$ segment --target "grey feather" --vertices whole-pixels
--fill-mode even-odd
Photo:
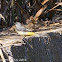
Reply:
[[[16,30],[21,31],[31,31],[23,26],[22,25],[20,22],[16,22],[15,25],[16,26]]]

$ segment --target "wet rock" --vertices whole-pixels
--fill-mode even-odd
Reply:
[[[27,39],[27,41],[29,45],[26,44],[26,46],[25,47],[18,47],[16,48],[14,47],[12,48],[13,56],[14,56],[14,59],[16,57],[17,58],[18,57],[19,59],[21,58],[21,55],[24,58],[25,56],[26,55],[27,62],[62,62],[62,34],[59,34],[59,33],[50,33],[48,35],[40,36],[39,37],[31,37]],[[25,49],[24,49],[25,47],[27,48],[27,52],[25,53]],[[28,46],[31,45],[31,47]],[[18,50],[16,51],[16,49]],[[17,55],[16,55],[17,52]],[[15,49],[14,48],[15,48]],[[27,55],[26,54],[27,54]]]

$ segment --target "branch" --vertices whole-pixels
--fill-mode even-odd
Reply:
[[[46,5],[38,11],[34,17],[35,19],[38,18],[47,7],[47,5]]]
[[[2,59],[3,62],[7,62],[6,61],[3,54],[1,48],[0,50],[0,55]]]
[[[49,1],[50,0],[44,0],[44,2],[40,3],[43,5]]]
[[[46,13],[50,11],[53,10],[60,5],[62,5],[62,2],[59,3],[55,6],[47,11],[43,12]]]

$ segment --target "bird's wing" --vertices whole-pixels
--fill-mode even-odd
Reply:
[[[22,26],[18,28],[20,32],[21,31],[27,31],[25,32],[31,31],[23,26]]]
[[[22,26],[19,27],[15,29],[19,30],[17,31],[26,31],[26,28]]]

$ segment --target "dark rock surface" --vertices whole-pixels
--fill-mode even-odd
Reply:
[[[40,37],[31,37],[29,39],[27,39],[27,42],[29,43],[29,45],[27,44],[25,46],[20,46],[20,47],[12,47],[12,53],[13,53],[14,59],[22,59],[23,58],[23,59],[27,59],[27,61],[26,62],[62,62],[62,34],[59,34],[59,33],[49,33],[49,34],[43,36],[40,36]],[[16,61],[16,62],[21,62],[21,61]],[[29,45],[31,45],[29,46]],[[23,62],[24,62],[24,61]]]

